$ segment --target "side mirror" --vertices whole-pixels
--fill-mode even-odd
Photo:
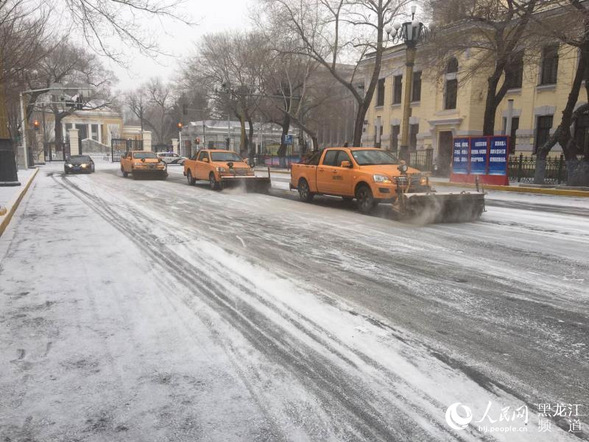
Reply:
[[[406,161],[401,161],[398,167],[397,168],[401,174],[406,174],[408,169],[408,167],[405,162]]]
[[[345,160],[341,162],[340,167],[346,168],[350,168],[352,167],[352,163],[349,161]]]

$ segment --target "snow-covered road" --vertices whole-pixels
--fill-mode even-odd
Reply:
[[[576,440],[588,437],[589,347],[589,203],[579,198],[489,194],[489,211],[476,223],[417,226],[392,221],[385,205],[373,216],[362,216],[338,198],[319,198],[314,205],[300,203],[288,188],[287,175],[277,176],[271,195],[245,194],[239,190],[209,191],[205,184],[188,187],[179,167],[171,167],[167,182],[123,179],[116,165],[99,164],[93,176],[63,176],[58,164],[43,167],[0,243],[0,435],[11,440],[415,440]],[[472,422],[461,431],[449,427],[445,411],[457,402],[471,409]],[[538,416],[538,405],[581,405],[579,415]],[[504,420],[523,406],[530,412],[527,425],[521,417]]]

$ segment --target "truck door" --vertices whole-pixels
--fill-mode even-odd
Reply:
[[[353,179],[354,169],[349,167],[342,167],[341,165],[343,161],[347,161],[351,164],[353,164],[351,159],[346,151],[340,150],[337,157],[335,166],[332,172],[332,177],[333,193],[338,195],[347,196],[353,196]]]
[[[209,169],[210,162],[209,153],[203,150],[199,154],[196,160],[195,165],[195,178],[201,180],[209,180]],[[209,162],[204,161],[207,158]]]
[[[328,150],[325,154],[322,162],[317,167],[317,189],[319,193],[332,193],[333,187],[333,175],[336,163],[337,155],[339,150]]]

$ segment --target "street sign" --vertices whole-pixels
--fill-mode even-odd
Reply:
[[[293,135],[285,135],[284,138],[284,143],[288,145],[292,145],[293,143]]]

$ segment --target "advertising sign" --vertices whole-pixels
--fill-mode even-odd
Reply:
[[[486,173],[487,161],[488,144],[488,140],[485,136],[485,138],[475,138],[471,139],[470,166],[470,174],[479,175],[483,175]]]
[[[474,183],[476,180],[482,184],[499,185],[504,186],[509,185],[508,175],[507,173],[509,149],[509,136],[480,136],[478,137],[455,138],[453,142],[452,170],[450,178],[450,182],[463,183]]]
[[[469,170],[469,138],[454,138],[452,174],[468,174]]]
[[[508,149],[508,137],[493,137],[491,140],[490,152],[489,155],[489,166],[488,175],[506,175],[507,171]]]

